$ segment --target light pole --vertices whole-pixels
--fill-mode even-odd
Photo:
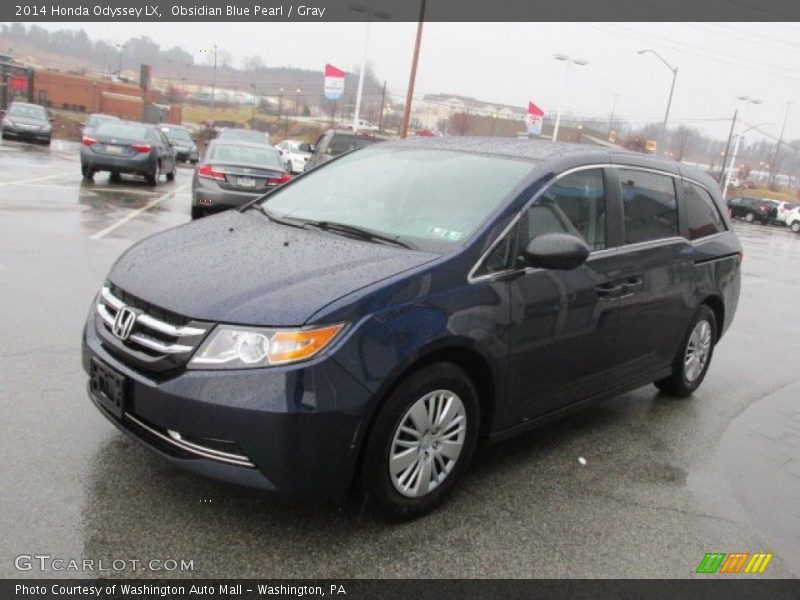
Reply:
[[[723,198],[725,199],[732,176],[741,141],[742,135],[745,131],[740,131],[737,136],[732,155],[730,166],[726,177],[725,178],[725,183],[722,189]],[[755,105],[762,104],[761,100],[756,99],[746,96],[737,97],[743,104],[741,111],[742,116],[741,121],[744,123],[746,111],[751,104]]]
[[[214,126],[214,120],[215,98],[216,75],[217,65],[217,46],[216,44],[213,46],[214,50],[213,66],[212,79],[212,88],[211,92],[210,113],[209,119],[211,128],[215,127]]]
[[[253,82],[250,85],[252,92],[252,103],[253,101],[252,107],[251,126],[252,128],[255,122],[256,105],[257,101],[256,94],[256,86]]]
[[[384,12],[371,10],[361,5],[350,6],[350,9],[356,12],[365,15],[366,26],[365,33],[364,48],[357,90],[356,101],[353,123],[353,128],[354,134],[358,129],[358,124],[360,112],[363,90],[363,85],[367,60],[370,29],[370,25],[373,18],[383,20],[387,20],[391,19],[391,14]]]
[[[119,78],[121,78],[122,56],[123,50],[126,48],[126,44],[115,44],[115,45],[118,49],[119,53],[118,60],[118,70],[117,74]]]
[[[778,168],[778,161],[780,149],[784,135],[792,102],[788,101],[782,126],[771,165],[772,165],[769,172],[769,176],[768,180],[769,184],[774,184],[775,175]]]
[[[296,98],[294,115],[295,117],[295,121],[297,121],[298,120],[299,112],[298,113],[299,107],[299,102],[301,93],[301,89],[297,87],[296,92]]]
[[[641,55],[647,53],[653,54],[655,56],[671,71],[673,75],[666,110],[662,127],[661,140],[662,146],[666,146],[666,137],[667,125],[677,76],[678,68],[674,67],[663,58],[660,54],[653,50],[647,49],[636,52]]]
[[[418,21],[411,69],[403,113],[403,119],[400,134],[400,138],[406,138],[410,121],[413,97],[421,40],[426,8],[426,0],[420,0],[420,11]]]
[[[577,59],[565,54],[556,54],[552,57],[557,60],[566,62],[566,70],[564,82],[557,109],[556,121],[555,124],[552,139],[553,142],[557,141],[558,131],[559,133],[562,107],[568,88],[569,82],[570,68],[572,64],[580,66],[584,66],[588,64],[588,61],[581,59]]]

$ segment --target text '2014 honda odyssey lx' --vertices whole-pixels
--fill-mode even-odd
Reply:
[[[704,174],[680,164],[611,150],[531,140],[427,139],[389,142],[346,154],[246,206],[157,234],[133,246],[117,261],[93,304],[84,333],[84,359],[92,401],[115,425],[174,464],[200,474],[286,496],[342,499],[355,483],[374,504],[393,517],[413,517],[436,507],[464,475],[479,439],[500,440],[586,403],[654,382],[666,394],[689,396],[705,378],[715,346],[735,315],[740,285],[741,246],[727,221],[717,184]]]

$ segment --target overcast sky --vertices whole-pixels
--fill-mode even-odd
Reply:
[[[726,137],[738,96],[747,95],[764,101],[762,105],[750,107],[744,119],[777,137],[788,101],[800,99],[800,24],[705,23],[425,23],[416,90],[419,95],[430,93],[457,93],[488,101],[526,106],[529,99],[554,114],[565,76],[565,63],[554,60],[553,53],[562,53],[590,61],[587,66],[573,67],[564,108],[585,115],[608,116],[617,96],[616,111],[634,125],[663,120],[672,74],[654,55],[637,55],[638,49],[653,48],[679,70],[670,120],[672,127],[685,122],[718,137]],[[40,24],[48,29],[83,27],[92,38],[116,42],[145,33],[165,49],[177,44],[203,60],[198,51],[214,43],[232,53],[238,66],[240,58],[258,53],[268,65],[321,69],[326,61],[347,70],[360,63],[364,45],[365,23],[305,23],[148,23],[133,27],[126,23]],[[401,97],[405,92],[410,70],[416,23],[379,22],[371,25],[369,60],[379,78],[386,80],[391,91]],[[800,140],[800,102],[789,116],[787,138]]]

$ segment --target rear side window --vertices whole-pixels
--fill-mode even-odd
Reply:
[[[685,183],[685,190],[686,212],[688,221],[689,239],[694,240],[725,231],[725,225],[711,194],[700,186],[690,183]]]
[[[625,230],[625,243],[630,244],[678,236],[677,202],[673,177],[644,171],[625,169],[619,169],[622,192]]]

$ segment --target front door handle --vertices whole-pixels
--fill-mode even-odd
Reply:
[[[611,282],[602,284],[596,286],[596,292],[599,297],[610,298],[619,296],[622,292],[622,287],[619,283],[615,282]]]
[[[642,289],[643,285],[643,280],[641,276],[634,276],[627,279],[620,283],[621,291],[622,295],[629,295],[633,294]]]

